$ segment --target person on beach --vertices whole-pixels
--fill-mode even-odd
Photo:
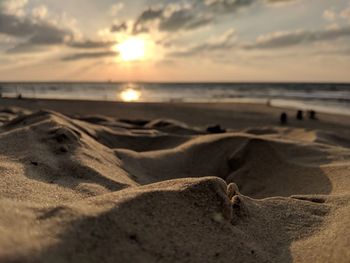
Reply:
[[[297,112],[296,119],[299,120],[303,120],[303,111],[299,110]]]
[[[308,113],[310,121],[311,120],[317,120],[316,113],[314,110],[310,110]]]
[[[283,112],[280,117],[280,124],[284,125],[287,124],[288,120],[288,116],[287,113]]]

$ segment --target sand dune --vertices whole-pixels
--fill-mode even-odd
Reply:
[[[307,129],[277,126],[230,129],[224,134],[209,134],[205,128],[192,127],[182,122],[168,119],[142,120],[120,119],[98,115],[67,116],[50,110],[33,111],[17,108],[7,108],[0,111],[0,262],[350,262],[350,256],[350,137],[321,129]]]

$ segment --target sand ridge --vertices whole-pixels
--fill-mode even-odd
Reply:
[[[241,130],[233,129],[221,134],[210,134],[203,129],[170,119],[139,120],[119,119],[98,115],[69,116],[50,110],[31,111],[19,108],[6,108],[0,112],[0,262],[295,262],[349,262],[350,192],[350,159],[349,138],[329,131],[295,128],[267,127],[246,128]]]

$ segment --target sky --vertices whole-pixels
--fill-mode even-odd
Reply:
[[[171,0],[130,0],[126,1],[104,0],[0,0],[0,81],[121,81],[134,82],[138,81],[153,82],[219,82],[223,81],[242,82],[350,82],[350,0]]]

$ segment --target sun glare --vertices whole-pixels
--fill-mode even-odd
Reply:
[[[125,102],[134,102],[139,100],[141,96],[141,92],[134,89],[130,88],[121,92],[120,95],[121,100]]]
[[[146,47],[145,40],[144,40],[140,38],[130,38],[117,45],[116,48],[120,55],[120,56],[123,61],[131,61],[142,60],[145,56],[145,45]]]

